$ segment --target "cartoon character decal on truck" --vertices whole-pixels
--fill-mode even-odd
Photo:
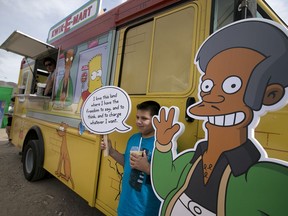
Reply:
[[[81,108],[83,104],[83,103],[90,94],[95,90],[103,86],[102,79],[102,56],[103,55],[99,54],[95,56],[88,62],[88,89],[82,91],[81,96],[79,101],[78,106],[76,113],[80,113]]]
[[[71,163],[68,148],[67,138],[66,136],[67,128],[70,126],[67,124],[62,122],[57,130],[57,134],[61,137],[62,140],[60,148],[60,152],[58,164],[57,169],[55,172],[56,176],[63,178],[66,182],[71,182],[71,186],[74,190],[74,183],[71,172]],[[64,173],[62,171],[63,169]]]
[[[73,83],[71,78],[70,71],[71,70],[73,61],[77,52],[77,50],[71,49],[70,49],[66,52],[64,52],[65,60],[65,70],[63,78],[60,82],[59,87],[57,91],[56,97],[57,105],[53,108],[63,110],[61,109],[68,110],[68,111],[72,109],[71,106],[73,102],[73,93],[74,95],[73,88]]]
[[[159,215],[226,215],[285,215],[288,211],[287,199],[288,195],[288,166],[287,162],[269,158],[264,150],[254,137],[254,130],[261,116],[267,112],[280,108],[287,103],[288,93],[284,91],[288,84],[288,31],[278,24],[271,21],[261,19],[248,19],[243,21],[233,23],[219,30],[210,36],[202,45],[196,54],[195,61],[201,74],[199,89],[199,102],[188,107],[187,112],[192,118],[204,120],[203,127],[206,136],[196,144],[195,148],[176,154],[177,137],[183,132],[184,128],[178,120],[179,111],[178,107],[162,107],[158,116],[154,117],[155,137],[155,149],[153,153],[152,168],[152,179],[154,190],[162,201],[161,209]]]

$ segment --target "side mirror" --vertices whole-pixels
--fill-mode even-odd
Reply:
[[[257,13],[257,0],[235,0],[235,6],[234,21],[240,20],[243,19],[251,18],[255,18]]]

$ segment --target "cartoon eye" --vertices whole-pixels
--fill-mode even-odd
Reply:
[[[95,80],[97,76],[97,72],[95,71],[94,70],[91,74],[91,80]]]
[[[69,58],[66,58],[66,62],[70,61],[69,60]]]
[[[100,77],[102,76],[102,70],[101,69],[97,71],[96,74],[99,78]]]
[[[213,89],[214,84],[212,80],[208,79],[204,81],[203,81],[201,85],[201,89],[203,92],[207,92],[211,91],[212,87]]]
[[[73,60],[73,56],[71,56],[70,59],[71,63]]]
[[[242,86],[242,82],[240,78],[236,76],[232,76],[228,78],[223,82],[222,87],[223,91],[228,94],[231,94],[237,92],[241,87]]]

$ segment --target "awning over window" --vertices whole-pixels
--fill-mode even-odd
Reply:
[[[8,38],[0,47],[1,49],[21,55],[25,57],[28,57],[35,60],[35,59],[50,55],[50,54],[54,54],[58,49],[51,45],[36,39],[30,36],[25,34],[18,31],[14,31]]]

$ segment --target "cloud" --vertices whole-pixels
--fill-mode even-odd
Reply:
[[[16,29],[35,37],[41,40],[46,40],[49,29],[55,24],[67,16],[88,1],[86,0],[48,0],[27,0],[23,2],[23,0],[15,0],[11,1],[7,0],[3,1],[3,5],[1,5],[0,11],[1,17],[7,17],[7,19],[0,19],[0,25],[5,27],[10,32],[4,31],[7,36],[11,34]],[[2,33],[0,38],[2,41]]]
[[[1,13],[0,26],[1,26],[0,41],[1,45],[9,36],[13,31],[18,30],[35,38],[45,42],[47,38],[49,29],[88,1],[89,0],[24,0],[1,0],[0,15]],[[18,82],[19,69],[22,57],[18,55],[11,53],[1,49],[0,52],[0,80],[7,81]]]
[[[8,53],[4,51],[5,52],[0,52],[0,80],[4,81],[17,83],[18,81],[19,72],[20,68],[20,65],[22,57],[18,55],[16,55],[12,53]]]
[[[275,11],[282,19],[288,26],[288,7],[287,0],[267,0],[267,2]]]

